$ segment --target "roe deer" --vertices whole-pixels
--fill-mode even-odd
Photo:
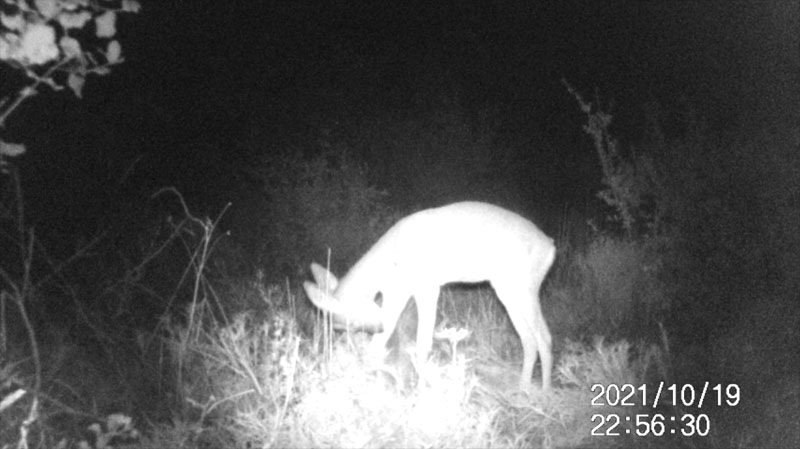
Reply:
[[[459,202],[441,207],[420,211],[401,219],[384,234],[341,280],[316,263],[312,263],[311,270],[316,283],[304,282],[304,288],[309,298],[319,308],[332,314],[337,328],[347,325],[376,330],[370,348],[383,350],[396,325],[400,315],[411,296],[415,298],[418,314],[416,356],[426,357],[432,345],[437,303],[441,286],[454,282],[474,283],[489,281],[520,337],[524,353],[520,385],[524,389],[529,388],[537,353],[542,359],[542,389],[550,389],[553,360],[551,346],[551,335],[541,310],[539,294],[541,285],[554,260],[556,252],[554,242],[530,221],[501,207],[479,202]],[[382,293],[382,307],[374,301],[378,292]]]

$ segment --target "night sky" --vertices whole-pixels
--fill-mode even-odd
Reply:
[[[667,108],[694,105],[723,140],[776,131],[796,140],[798,92],[797,2],[782,1],[534,2],[403,2],[281,1],[219,2],[195,1],[143,2],[142,13],[122,18],[118,35],[127,61],[106,77],[89,79],[82,101],[67,93],[46,92],[25,104],[7,125],[7,135],[25,142],[30,150],[20,161],[31,223],[56,231],[58,240],[90,235],[108,225],[102,218],[123,203],[146,207],[150,195],[162,186],[177,186],[200,214],[216,214],[230,201],[234,218],[257,192],[241,174],[264,153],[282,148],[309,148],[323,136],[336,136],[374,169],[373,183],[390,191],[392,202],[403,207],[429,206],[480,194],[429,189],[395,166],[406,156],[395,148],[407,139],[413,147],[425,138],[414,135],[442,114],[463,114],[465,124],[486,124],[507,186],[494,196],[482,196],[535,214],[546,229],[564,207],[585,210],[599,186],[600,173],[597,157],[581,127],[585,118],[559,80],[564,78],[590,98],[613,110],[620,139],[636,140],[642,128],[642,104],[655,101]],[[461,156],[454,150],[441,157],[457,163]]]

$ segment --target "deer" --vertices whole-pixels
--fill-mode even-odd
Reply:
[[[550,390],[553,361],[551,335],[541,309],[540,288],[554,260],[556,252],[554,241],[529,220],[509,210],[485,202],[465,201],[420,211],[400,219],[356,262],[345,276],[339,279],[323,266],[313,262],[310,267],[315,282],[306,281],[303,285],[307,296],[317,308],[330,314],[336,329],[354,328],[374,331],[369,349],[374,353],[382,353],[408,301],[414,297],[418,314],[416,342],[416,356],[426,358],[432,347],[437,305],[441,287],[450,283],[479,283],[488,281],[505,309],[521,341],[523,358],[519,387],[526,391],[530,389],[533,369],[538,357],[541,361],[542,390]],[[383,297],[380,305],[374,300],[379,292]]]

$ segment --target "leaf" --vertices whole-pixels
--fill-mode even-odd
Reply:
[[[68,86],[75,94],[77,98],[82,98],[82,90],[84,86],[85,82],[85,78],[83,75],[76,73],[70,73],[67,82]]]
[[[116,24],[116,13],[113,11],[107,11],[100,15],[95,18],[96,30],[96,36],[100,38],[109,38],[113,37],[116,33],[115,22]]]
[[[76,29],[83,28],[88,21],[92,18],[91,14],[87,11],[77,12],[79,13],[67,12],[62,12],[58,17],[58,21],[61,26],[68,30],[71,29]]]
[[[140,11],[141,7],[140,3],[135,0],[122,0],[121,10],[124,12],[138,13]]]
[[[39,23],[27,27],[21,39],[21,51],[28,63],[36,65],[45,63],[57,58],[59,54],[59,50],[55,43],[55,30],[51,27],[43,23]]]
[[[4,27],[11,31],[20,31],[25,27],[26,23],[24,18],[22,14],[8,15],[5,13],[0,13],[0,23]]]
[[[24,145],[22,144],[9,143],[4,141],[0,138],[0,156],[15,157],[25,153],[26,149]]]
[[[12,404],[18,400],[25,394],[26,394],[26,390],[21,389],[17,389],[17,390],[11,393],[5,397],[0,402],[0,412],[11,406]]]
[[[67,58],[79,57],[82,53],[80,42],[74,38],[65,35],[60,39],[59,44],[61,49]]]
[[[111,40],[108,45],[106,52],[106,57],[107,61],[111,64],[121,62],[121,47],[120,43],[116,40]]]
[[[47,20],[49,20],[56,16],[60,11],[60,6],[56,0],[35,0],[35,4],[36,8],[43,17]]]
[[[87,5],[81,3],[85,3],[85,1],[67,0],[62,0],[60,3],[62,9],[65,10],[70,11],[74,11],[80,7],[78,6],[85,6]]]

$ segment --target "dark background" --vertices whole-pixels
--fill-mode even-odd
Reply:
[[[550,234],[565,207],[583,212],[595,208],[601,173],[596,154],[580,128],[585,118],[560,81],[564,77],[590,99],[612,109],[619,138],[635,141],[643,129],[642,105],[655,102],[668,109],[690,104],[706,120],[715,136],[731,142],[768,134],[785,142],[797,138],[798,70],[797,3],[785,1],[647,2],[263,2],[144,1],[141,14],[122,17],[118,28],[126,61],[107,77],[90,79],[81,101],[67,92],[42,94],[25,104],[10,121],[6,134],[28,143],[29,152],[21,159],[29,222],[44,231],[39,234],[56,246],[101,230],[124,204],[135,204],[138,213],[156,188],[175,185],[200,213],[217,214],[224,204],[233,200],[228,227],[257,194],[241,173],[264,153],[290,147],[312,146],[322,138],[344,142],[355,156],[369,164],[372,183],[389,190],[393,203],[406,208],[429,206],[471,196],[500,202],[532,214]],[[486,185],[502,185],[494,195],[462,189],[457,141],[438,146],[426,141],[431,126],[444,122],[486,127],[465,135],[488,139],[493,155]],[[411,158],[429,144],[444,169],[435,176],[413,176],[427,160]],[[13,74],[5,69],[6,86],[12,86]],[[435,178],[441,185],[423,186]]]
[[[27,229],[35,230],[32,287],[22,295],[42,348],[71,363],[97,359],[95,367],[119,367],[125,383],[76,371],[91,389],[75,395],[99,410],[156,408],[139,384],[161,385],[161,368],[137,374],[129,360],[159,353],[138,345],[141,334],[159,337],[192,313],[181,306],[210,298],[232,313],[266,306],[265,284],[279,282],[283,298],[307,276],[309,261],[325,262],[324,247],[334,247],[333,272],[342,273],[393,220],[412,211],[467,199],[489,201],[526,215],[557,241],[558,256],[543,289],[542,306],[560,358],[569,339],[648,340],[669,354],[664,365],[679,382],[741,383],[744,406],[716,410],[729,415],[712,445],[787,442],[784,447],[797,447],[800,279],[800,14],[797,1],[414,1],[144,1],[141,14],[119,16],[118,35],[126,60],[107,76],[89,78],[80,100],[68,91],[42,93],[24,102],[7,123],[2,139],[26,144],[27,153],[15,159],[24,197],[16,203],[11,177],[2,177],[0,227],[0,260],[7,284],[24,283]],[[615,211],[598,198],[604,174],[592,140],[582,129],[587,119],[561,79],[614,118],[611,130],[628,161],[641,165],[643,154],[654,159],[665,187],[659,200],[673,205],[662,235],[613,232],[603,219]],[[324,176],[302,176],[319,154],[344,154],[364,171],[331,170],[353,204],[372,203],[373,186],[386,191],[391,213],[377,214],[374,209],[338,210],[313,184]],[[217,218],[230,202],[215,230],[215,254],[202,269],[192,263],[203,234],[196,222],[175,226],[186,214],[174,196],[152,194],[169,185],[183,194],[191,214]],[[14,94],[30,81],[0,64],[0,99]],[[21,320],[9,317],[10,342],[29,342]],[[101,382],[113,386],[110,400],[96,408],[92,392]],[[653,145],[650,117],[657,119],[664,145]],[[87,354],[73,357],[60,350],[73,341]],[[166,421],[176,408],[166,400],[159,404]],[[297,288],[297,297],[313,321],[315,312]],[[13,206],[24,205],[24,224],[18,226]],[[20,359],[31,353],[18,344]],[[119,395],[117,384],[130,387]]]

